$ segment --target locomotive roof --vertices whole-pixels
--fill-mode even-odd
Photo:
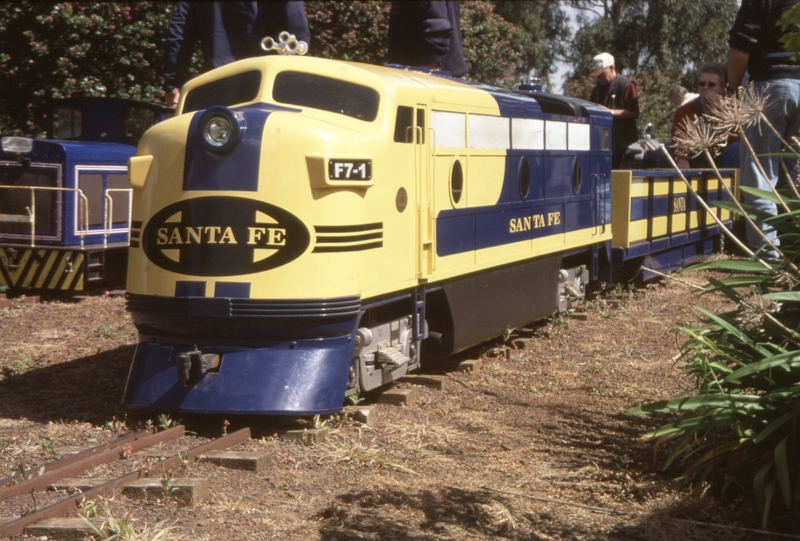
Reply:
[[[417,70],[311,57],[281,56],[267,56],[248,59],[232,63],[201,75],[187,83],[183,90],[179,111],[183,110],[185,97],[195,88],[245,72],[258,71],[264,74],[260,89],[256,98],[241,104],[273,101],[270,90],[277,73],[289,71],[307,72],[374,88],[385,97],[413,97],[451,108],[478,111],[488,114],[519,117],[538,117],[543,113],[574,117],[607,116],[610,124],[610,113],[588,102],[541,92],[518,92]]]

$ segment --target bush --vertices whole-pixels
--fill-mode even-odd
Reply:
[[[679,419],[646,435],[644,439],[673,444],[663,468],[678,462],[696,482],[710,482],[725,494],[742,490],[754,503],[763,526],[797,530],[800,524],[800,438],[800,271],[794,262],[800,255],[800,196],[794,188],[786,192],[766,192],[742,186],[742,191],[775,201],[783,213],[773,216],[733,201],[715,203],[749,220],[756,219],[774,228],[780,239],[780,247],[772,246],[779,259],[765,259],[741,245],[749,257],[715,261],[690,267],[725,274],[722,278],[710,276],[704,292],[724,295],[736,304],[736,309],[717,315],[698,308],[705,318],[704,326],[677,329],[687,337],[681,349],[687,361],[682,370],[695,378],[698,386],[675,398],[641,406],[632,411],[636,414],[679,412]],[[742,100],[730,97],[713,115],[719,122],[702,118],[686,128],[680,142],[692,154],[711,149],[732,130],[744,137],[743,124],[767,120],[757,114],[764,106],[763,98],[750,91]],[[795,149],[785,156],[797,160],[800,149]]]

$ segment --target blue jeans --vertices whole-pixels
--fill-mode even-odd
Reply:
[[[791,137],[800,137],[800,80],[775,80],[750,83],[758,92],[766,92],[768,106],[764,113],[766,117],[787,142],[791,143]],[[742,186],[749,186],[771,192],[770,184],[775,187],[781,174],[779,157],[760,157],[759,161],[763,167],[766,174],[766,179],[759,171],[755,161],[743,141],[740,150],[741,175],[740,179]],[[782,151],[782,143],[769,127],[758,124],[745,128],[745,136],[758,156],[769,153],[776,153]],[[778,213],[776,204],[766,199],[745,194],[745,203],[774,216]],[[758,232],[748,225],[747,230],[747,240],[750,247],[755,250],[764,246],[764,240]],[[759,227],[770,240],[777,246],[777,235],[771,226],[761,223]],[[794,181],[799,174],[794,169],[797,160],[783,160]],[[766,256],[778,256],[767,252]]]

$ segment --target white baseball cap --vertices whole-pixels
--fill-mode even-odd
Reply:
[[[592,71],[590,72],[590,76],[594,77],[598,75],[602,70],[608,67],[615,65],[615,61],[613,56],[608,53],[601,53],[593,58],[592,63]]]

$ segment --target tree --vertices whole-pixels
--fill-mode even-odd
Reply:
[[[305,9],[312,38],[312,42],[309,54],[320,57],[376,64],[385,64],[386,57],[390,3],[378,0],[373,0],[358,2],[348,2],[315,0],[305,2]]]
[[[499,0],[494,2],[496,13],[515,26],[516,32],[510,37],[515,46],[522,54],[522,62],[519,69],[524,76],[532,71],[548,86],[550,76],[556,73],[556,62],[565,56],[567,41],[570,37],[569,19],[559,2],[554,0],[520,1]]]
[[[2,134],[41,132],[44,104],[48,99],[81,95],[103,95],[156,101],[161,99],[161,70],[163,42],[173,4],[153,2],[119,3],[91,3],[64,2],[60,3],[5,3],[0,8],[0,121]]]
[[[584,76],[590,71],[591,57],[603,51],[611,52],[617,61],[618,72],[637,73],[644,70],[651,72],[679,73],[684,83],[694,86],[694,73],[700,64],[710,61],[725,62],[727,51],[727,35],[738,9],[738,0],[565,0],[579,12],[579,28],[565,58],[573,67],[572,78]]]
[[[640,94],[640,128],[651,122],[654,127],[653,134],[659,140],[668,141],[674,107],[665,96],[671,84],[681,84],[692,90],[696,87],[695,76],[697,68],[704,62],[713,61],[725,62],[727,53],[727,35],[738,9],[738,0],[565,0],[578,11],[579,28],[565,57],[573,67],[569,82],[564,85],[565,94],[588,99],[593,83],[588,77],[592,57],[603,51],[609,52],[615,57],[617,70],[636,81]]]
[[[162,75],[163,50],[166,32],[175,3],[145,2],[124,3],[86,2],[35,3],[0,3],[0,133],[5,134],[36,134],[42,132],[44,106],[48,99],[85,95],[99,95],[158,101],[163,100]],[[310,55],[377,64],[385,64],[389,3],[381,1],[347,2],[327,0],[306,1],[306,9],[312,36]],[[517,67],[522,63],[520,41],[511,39],[516,35],[516,28],[494,12],[494,5],[484,1],[469,1],[462,4],[462,37],[470,79],[509,87],[513,84]],[[200,72],[200,63],[195,61],[195,71]]]

